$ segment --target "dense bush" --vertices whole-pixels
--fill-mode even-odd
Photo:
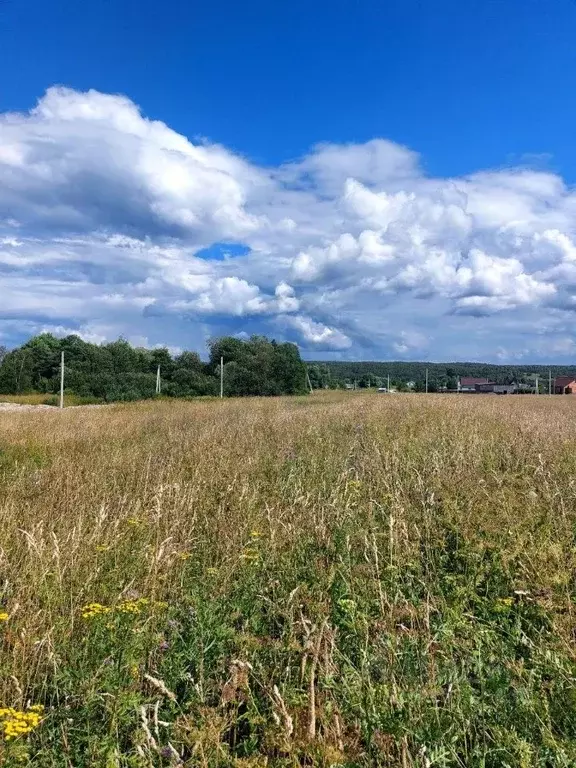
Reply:
[[[224,358],[225,394],[235,396],[296,394],[306,392],[306,370],[296,346],[288,343],[279,344],[257,335],[246,341],[226,337],[210,341],[210,358],[204,363],[196,352],[185,351],[174,358],[166,348],[149,349],[135,348],[122,339],[103,345],[91,344],[74,335],[59,339],[50,334],[41,334],[3,356],[0,363],[0,394],[18,394],[36,392],[50,394],[59,391],[61,351],[65,353],[66,391],[82,397],[91,397],[106,401],[133,400],[155,396],[157,368],[161,369],[162,395],[181,397],[217,395],[220,387],[220,358]]]

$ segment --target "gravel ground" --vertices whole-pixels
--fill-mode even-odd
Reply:
[[[21,404],[9,402],[0,402],[0,412],[12,411],[16,411],[20,412],[29,411],[50,410],[55,411],[60,410],[55,406],[40,404],[35,405],[27,404]],[[89,404],[87,405],[67,406],[66,409],[75,408],[73,409],[82,408],[80,409],[89,408],[99,408],[106,407],[106,404]]]
[[[55,410],[54,406],[47,405],[41,404],[36,405],[24,404],[20,404],[8,402],[0,402],[0,412],[5,411],[25,411],[48,410]]]

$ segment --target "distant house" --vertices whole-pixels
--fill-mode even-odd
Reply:
[[[513,394],[517,392],[518,388],[516,384],[495,384],[493,390],[496,394]]]
[[[460,377],[458,384],[458,391],[463,393],[470,392],[475,392],[479,391],[477,387],[493,384],[489,380],[485,378],[467,377]]]
[[[573,376],[565,375],[567,376],[559,376],[554,379],[554,384],[553,388],[554,394],[576,394],[576,381]]]
[[[517,392],[518,388],[516,384],[498,384],[491,382],[484,384],[480,384],[476,386],[476,391],[483,393],[492,393],[501,395],[506,394],[513,394]]]
[[[512,394],[518,391],[518,386],[515,384],[498,384],[485,378],[467,377],[461,377],[458,386],[458,391],[463,393],[506,394]]]

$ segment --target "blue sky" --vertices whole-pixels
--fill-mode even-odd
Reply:
[[[478,359],[526,362],[572,361],[576,347],[572,326],[576,301],[575,168],[576,0],[394,0],[384,3],[317,0],[313,3],[140,1],[2,0],[0,8],[0,226],[0,343],[13,344],[38,331],[75,332],[95,341],[123,335],[137,343],[202,349],[211,334],[260,332],[297,342],[308,358]]]

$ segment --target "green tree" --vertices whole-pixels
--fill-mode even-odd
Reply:
[[[31,391],[56,393],[59,389],[61,351],[65,353],[66,389],[80,395],[110,401],[153,397],[155,392],[157,367],[161,369],[163,394],[171,396],[215,395],[219,389],[219,367],[221,355],[225,360],[226,395],[267,395],[296,394],[306,391],[306,369],[294,344],[279,344],[259,335],[245,341],[230,336],[210,341],[210,359],[204,364],[196,352],[183,352],[174,358],[166,347],[152,349],[134,348],[124,339],[101,345],[89,344],[75,334],[59,339],[49,334],[42,334],[31,339],[19,348],[6,353],[0,362],[0,391],[6,393],[21,393]]]
[[[29,349],[19,348],[6,354],[2,361],[0,368],[0,392],[7,394],[20,394],[33,390],[34,377],[33,376],[33,360],[32,355]]]

